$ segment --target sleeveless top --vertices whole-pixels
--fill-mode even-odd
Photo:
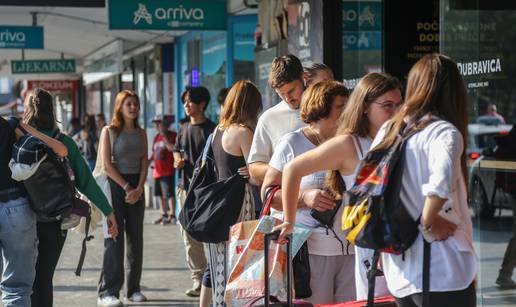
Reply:
[[[146,153],[143,147],[143,141],[142,132],[138,130],[134,132],[127,132],[121,131],[118,135],[114,142],[112,150],[113,162],[115,167],[120,174],[139,174],[141,170],[141,160]]]
[[[217,129],[213,139],[212,146],[213,154],[217,168],[218,175],[218,179],[224,179],[228,178],[237,173],[238,169],[247,165],[244,156],[236,156],[228,153],[223,149],[222,142],[223,130]]]
[[[352,135],[352,139],[354,143],[356,152],[359,163],[355,168],[355,171],[350,175],[341,175],[341,176],[344,181],[346,185],[346,189],[348,189],[352,187],[354,183],[355,179],[356,172],[361,160],[362,160],[369,150],[372,143],[372,139],[368,137],[360,137]]]

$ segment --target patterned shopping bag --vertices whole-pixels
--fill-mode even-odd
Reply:
[[[250,299],[264,295],[264,235],[271,232],[274,226],[281,224],[281,220],[268,216],[262,216],[259,220],[243,222],[235,225],[231,228],[228,255],[229,253],[228,266],[230,272],[226,287],[224,299],[228,306],[241,306]],[[274,242],[269,245],[270,281],[270,294],[281,299],[286,298],[286,261],[287,261],[285,245],[280,245]],[[292,244],[292,248],[293,256],[297,252],[310,235],[311,230],[303,227],[295,226]]]

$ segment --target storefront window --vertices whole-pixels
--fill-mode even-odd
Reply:
[[[254,50],[255,44],[254,37],[257,21],[256,15],[251,15],[249,16],[236,16],[233,24],[232,22],[232,31],[233,39],[232,37],[233,58],[232,62],[233,66],[233,83],[240,80],[249,80],[254,81],[254,59],[255,61]]]
[[[118,76],[114,76],[107,79],[103,80],[102,88],[103,94],[103,111],[104,115],[108,120],[112,118],[114,106],[115,98],[118,91]]]
[[[87,114],[96,114],[101,113],[101,87],[99,82],[92,84],[86,86],[86,106],[85,110]]]
[[[383,16],[382,4],[382,0],[357,1],[347,0],[343,0],[342,4],[343,14],[343,78],[347,86],[353,88],[361,77],[367,73],[374,72],[382,70],[382,20]]]
[[[255,69],[255,76],[256,84],[262,96],[263,110],[265,110],[275,105],[280,101],[279,97],[276,93],[268,84],[268,77],[272,66],[272,62],[274,58],[278,56],[278,47],[271,47],[269,48],[260,50],[256,52]]]
[[[212,121],[217,122],[220,109],[216,99],[219,90],[226,86],[226,32],[222,31],[215,31],[211,32],[205,32],[202,34],[201,47],[201,62],[200,81],[201,85],[207,88],[210,92],[211,100],[206,110],[206,114]],[[192,81],[194,77],[192,73]]]
[[[146,55],[142,54],[134,58],[134,74],[136,78],[135,83],[135,89],[134,89],[140,100],[141,107],[140,108],[139,124],[143,127],[145,127],[146,109],[147,111],[146,95],[145,91],[146,87],[146,61],[145,56]]]
[[[513,306],[516,302],[516,292],[504,288],[515,288],[516,246],[516,207],[516,132],[512,129],[516,119],[516,59],[514,52],[516,45],[516,32],[512,30],[516,17],[514,8],[492,5],[488,8],[481,8],[481,1],[464,1],[440,0],[440,46],[441,52],[453,58],[457,63],[466,85],[469,101],[469,122],[468,129],[469,137],[466,150],[469,157],[469,203],[473,219],[475,251],[479,260],[477,289],[478,299],[478,306]]]

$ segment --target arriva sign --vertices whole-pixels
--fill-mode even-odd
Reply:
[[[187,1],[181,0],[108,0],[109,28],[113,30],[128,29],[182,30],[225,30],[227,22],[226,4],[226,0],[191,0]]]
[[[25,49],[44,49],[43,27],[35,26],[0,26],[0,48]]]

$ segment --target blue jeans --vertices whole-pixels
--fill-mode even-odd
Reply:
[[[2,301],[5,307],[31,307],[31,299],[32,287],[35,275],[35,267],[37,256],[37,248],[36,219],[34,212],[32,211],[26,198],[19,198],[4,203],[0,202],[0,251],[2,255],[4,265],[2,279],[0,283],[0,290],[2,293]]]

